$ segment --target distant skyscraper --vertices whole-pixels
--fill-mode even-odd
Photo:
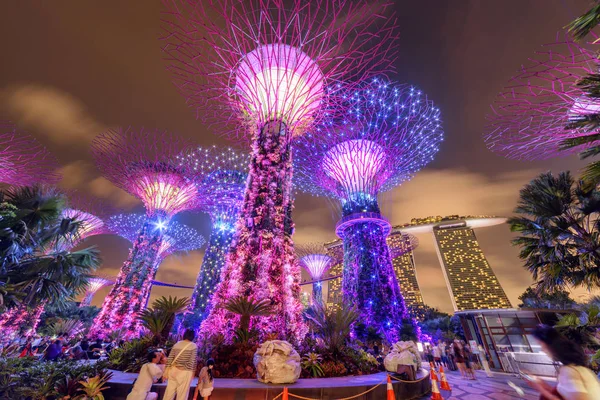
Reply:
[[[440,217],[439,216],[412,220],[410,224],[396,227],[404,232],[417,233],[432,232],[435,240],[436,249],[449,290],[454,310],[458,311],[476,309],[511,308],[511,304],[483,253],[479,245],[473,228],[497,225],[505,222],[505,218],[470,216],[462,217],[456,216]]]
[[[394,229],[387,240],[391,255],[393,265],[407,308],[424,305],[423,298],[417,281],[414,254],[414,250],[418,244],[418,240],[412,235],[405,234],[398,230]]]
[[[415,266],[413,250],[417,247],[418,242],[414,236],[403,234],[400,230],[393,228],[392,232],[387,240],[395,273],[403,296],[407,307],[423,305],[423,300],[417,280]],[[327,250],[327,254],[335,259],[336,263],[330,268],[329,272],[331,276],[335,276],[342,275],[343,261],[343,248],[341,239],[324,244]],[[333,307],[342,303],[342,277],[329,280],[328,284],[327,307]]]

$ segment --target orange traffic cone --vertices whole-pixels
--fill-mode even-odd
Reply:
[[[387,379],[387,400],[396,400],[395,394],[393,388],[390,376],[388,374]]]
[[[443,398],[439,390],[437,383],[437,377],[433,369],[431,369],[431,377],[432,393],[431,400],[443,400]]]
[[[288,388],[286,387],[284,387],[282,395],[282,400],[289,400],[288,392]]]
[[[437,381],[439,381],[439,379],[436,374],[435,367],[434,363],[432,362],[430,362],[430,367],[432,376],[432,380],[434,376]]]
[[[440,383],[440,388],[443,390],[451,391],[451,388],[448,382],[442,365],[440,365],[439,372],[441,378]]]

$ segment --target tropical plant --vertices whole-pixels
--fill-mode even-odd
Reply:
[[[167,339],[174,325],[176,315],[186,309],[189,304],[189,298],[166,297],[162,296],[154,301],[151,308],[144,310],[138,317],[142,323],[142,324],[153,336],[155,342],[160,342]]]
[[[104,396],[102,392],[111,387],[107,386],[108,381],[112,378],[113,372],[103,371],[101,373],[93,377],[89,378],[79,381],[79,383],[82,387],[80,391],[84,392],[84,396],[80,400],[105,400]]]
[[[579,153],[580,159],[586,159],[600,154],[600,149],[598,128],[600,128],[600,113],[596,112],[592,112],[579,116],[567,124],[566,129],[571,130],[575,129],[584,134],[577,137],[569,138],[565,139],[560,145],[562,149],[567,149],[586,145],[584,150]],[[600,3],[596,2],[588,11],[571,22],[567,27],[569,32],[575,40],[579,41],[583,40],[597,27],[600,22]],[[587,97],[594,101],[600,99],[600,73],[591,73],[580,79],[577,83],[577,87],[582,90],[582,95]],[[582,174],[582,179],[587,187],[595,186],[600,180],[600,161],[594,161],[585,167]],[[598,42],[597,38],[594,43]]]
[[[600,22],[600,4],[597,3],[585,13],[574,20],[566,26],[569,32],[574,38],[576,40],[583,40]]]
[[[82,387],[78,382],[86,377],[99,375],[106,367],[106,363],[100,362],[93,365],[89,364],[83,364],[70,360],[61,360],[54,362],[42,362],[34,358],[0,358],[0,399],[54,399],[58,397],[63,399],[70,395],[74,399],[73,382],[77,382],[76,390]]]
[[[521,247],[520,258],[525,261],[525,266],[533,275],[538,293],[560,289],[571,286],[597,287],[600,283],[600,244],[598,210],[600,210],[600,191],[594,187],[586,187],[580,182],[576,184],[569,172],[563,172],[555,177],[549,171],[535,178],[520,191],[520,198],[515,213],[520,215],[509,219],[512,232],[520,233],[512,244]]]
[[[563,315],[559,315],[559,321],[554,326],[563,334],[568,338],[576,342],[581,344],[588,349],[596,351],[600,349],[600,337],[599,333],[600,323],[600,307],[594,303],[589,305],[583,306],[580,312]]]
[[[320,377],[324,375],[323,369],[321,363],[323,359],[320,355],[316,353],[311,352],[302,358],[301,367],[308,372],[311,376],[316,377]]]
[[[310,308],[305,311],[304,315],[312,327],[314,334],[322,341],[323,347],[334,354],[340,353],[349,339],[352,326],[359,318],[359,314],[356,308],[345,305],[339,308],[328,310],[325,305],[317,302]]]
[[[90,327],[94,319],[99,312],[101,308],[93,306],[87,306],[81,307],[74,301],[68,301],[62,306],[58,307],[53,304],[48,304],[45,308],[40,318],[40,321],[38,326],[38,330],[43,331],[48,326],[58,321],[65,320],[77,320],[81,322],[85,328]]]
[[[77,395],[80,387],[80,383],[77,379],[70,376],[67,376],[57,382],[55,386],[55,390],[60,399],[74,399]]]
[[[84,326],[81,321],[72,319],[65,320],[63,319],[58,319],[50,325],[45,328],[44,331],[48,336],[55,336],[59,337],[72,338],[84,330]]]
[[[230,300],[225,304],[224,308],[229,311],[240,316],[240,329],[247,331],[249,330],[251,317],[260,316],[267,316],[273,314],[274,310],[268,300],[255,301],[243,296],[239,296]]]
[[[148,353],[155,345],[155,343],[151,337],[143,337],[141,338],[128,341],[124,343],[110,352],[108,361],[111,369],[127,372],[139,372],[143,364],[147,362],[146,357]]]
[[[569,292],[565,290],[557,289],[553,291],[542,291],[541,293],[534,288],[528,287],[519,297],[519,299],[522,303],[517,307],[522,308],[535,308],[558,309],[569,309],[573,308],[577,305],[576,301],[571,298]]]
[[[4,284],[2,296],[4,307],[11,308],[20,305],[33,308],[47,302],[62,305],[85,287],[92,271],[98,267],[100,260],[98,251],[93,248],[70,252],[57,247],[60,243],[71,242],[77,239],[81,225],[80,221],[62,218],[62,212],[66,206],[66,197],[50,187],[36,186],[32,187],[13,188],[0,192],[1,215],[0,222],[0,283]]]

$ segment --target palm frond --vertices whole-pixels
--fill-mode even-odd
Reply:
[[[574,20],[565,27],[575,40],[579,41],[584,39],[600,22],[600,4],[596,4],[585,13]]]

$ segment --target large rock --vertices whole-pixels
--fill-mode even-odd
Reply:
[[[384,362],[385,369],[390,372],[397,372],[398,365],[412,365],[418,370],[421,366],[421,357],[415,343],[412,341],[399,341],[393,345],[391,352],[385,357]]]
[[[276,340],[264,342],[257,350],[253,359],[257,372],[257,379],[261,382],[279,384],[293,383],[297,381],[301,372],[301,359],[298,353],[289,342]]]

